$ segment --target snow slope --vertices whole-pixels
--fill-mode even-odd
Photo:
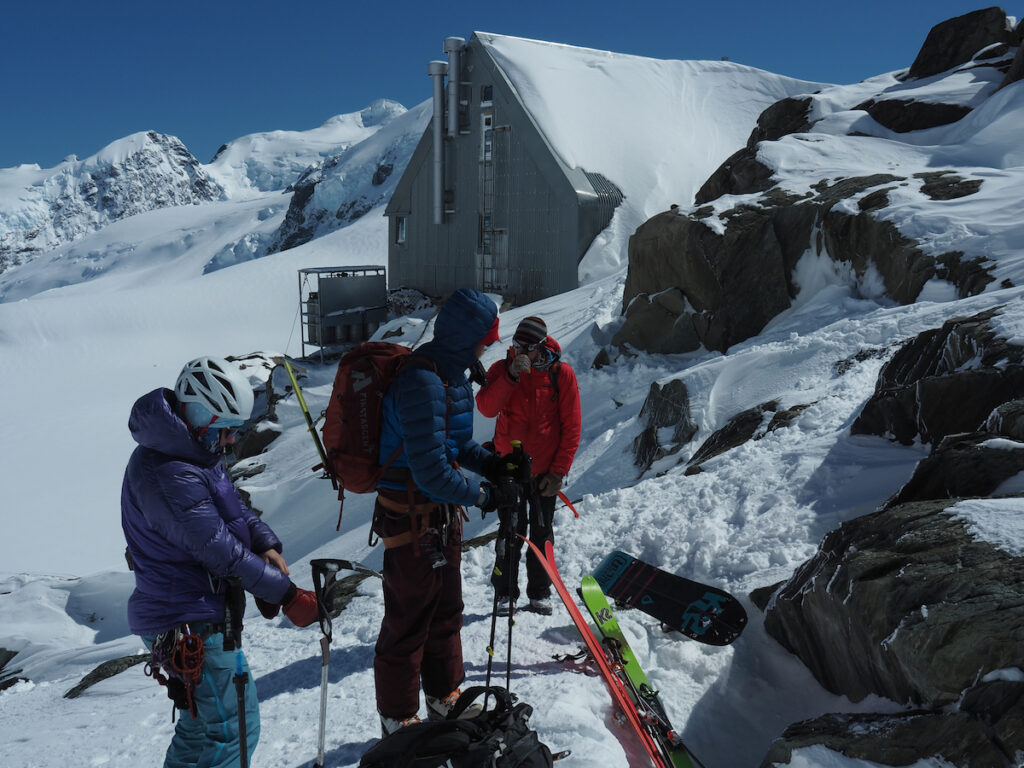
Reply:
[[[599,370],[590,365],[616,329],[624,279],[621,269],[569,293],[502,313],[504,338],[526,314],[541,314],[579,375],[584,419],[583,441],[567,488],[582,515],[556,514],[556,553],[567,584],[574,583],[614,547],[623,549],[674,572],[723,586],[743,598],[753,621],[740,639],[728,648],[711,648],[665,633],[639,613],[622,612],[620,621],[683,737],[708,768],[754,768],[787,724],[825,712],[901,710],[901,704],[869,699],[855,704],[822,690],[803,666],[766,635],[746,592],[785,579],[837,523],[873,509],[902,484],[928,449],[849,434],[849,426],[873,388],[878,369],[899,343],[954,316],[1002,305],[998,326],[1019,339],[1024,327],[1024,288],[995,285],[979,296],[958,300],[942,289],[914,305],[897,306],[831,262],[810,253],[800,265],[798,300],[759,336],[722,353],[624,357]],[[0,646],[18,653],[8,666],[31,680],[0,692],[0,734],[5,764],[29,768],[158,765],[172,730],[168,702],[138,666],[96,685],[74,700],[62,696],[101,661],[141,651],[140,640],[128,634],[123,611],[133,578],[124,568],[118,510],[121,471],[133,447],[125,425],[133,400],[153,387],[171,385],[182,363],[197,354],[298,353],[296,269],[385,261],[387,223],[373,211],[350,226],[291,250],[203,275],[207,259],[270,204],[255,197],[206,219],[203,207],[152,213],[104,231],[94,247],[110,264],[95,280],[61,287],[60,267],[32,298],[0,304],[2,523],[6,546],[0,581]],[[1018,284],[1024,202],[1014,191],[1021,161],[1012,122],[1024,103],[1024,92],[1017,85],[992,96],[979,110],[995,110],[987,126],[914,137],[862,139],[821,131],[777,142],[784,182],[795,187],[810,176],[802,170],[821,159],[846,174],[871,165],[867,149],[904,168],[946,167],[955,156],[963,173],[987,174],[978,194],[949,202],[909,196],[890,209],[903,225],[969,246]],[[579,641],[564,611],[547,617],[522,612],[513,629],[512,690],[535,707],[534,726],[553,749],[573,749],[566,767],[643,765],[629,734],[616,726],[603,683],[550,658],[576,649]],[[349,497],[341,530],[336,533],[337,502],[329,484],[310,470],[316,455],[297,404],[288,398],[277,409],[283,435],[252,463],[266,469],[240,483],[282,539],[295,581],[310,588],[309,559],[346,556],[379,567],[383,550],[366,545],[371,497]],[[283,619],[267,622],[250,610],[245,642],[262,702],[262,735],[253,766],[304,766],[315,757],[321,671],[317,628],[296,629]],[[369,581],[335,624],[328,688],[327,766],[353,766],[377,736],[371,664],[382,609],[378,582]],[[649,385],[678,377],[686,381],[699,431],[689,446],[639,477],[630,450]],[[686,477],[678,463],[735,413],[770,399],[806,407],[792,424],[707,461],[701,474]],[[467,682],[483,680],[489,631],[491,551],[482,547],[464,556]],[[973,531],[1014,553],[1024,550],[1014,504],[980,501],[953,510],[973,521]],[[817,747],[796,752],[790,768],[875,768]],[[324,408],[334,373],[330,366],[308,365],[305,396],[314,414]],[[493,529],[473,510],[466,536]],[[136,244],[136,259],[113,259],[118,243]],[[645,146],[653,137],[637,123],[631,146]],[[491,425],[478,415],[476,436],[489,438]],[[849,103],[855,94],[832,92],[835,103]],[[924,760],[915,768],[945,768],[938,760]]]

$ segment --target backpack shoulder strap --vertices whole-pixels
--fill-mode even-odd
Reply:
[[[493,695],[496,701],[495,711],[503,712],[512,710],[513,702],[511,696],[505,688],[498,686],[475,686],[464,689],[448,716],[451,720],[457,718],[477,699],[484,694]]]
[[[554,402],[558,400],[560,388],[559,387],[558,376],[560,369],[561,362],[558,360],[549,368],[549,375],[553,390],[552,402]]]

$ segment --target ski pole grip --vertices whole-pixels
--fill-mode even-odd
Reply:
[[[524,451],[521,441],[517,440],[511,440],[514,471],[514,477],[517,482],[524,486],[530,482],[531,476],[531,457]]]

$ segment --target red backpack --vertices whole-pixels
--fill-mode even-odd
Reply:
[[[400,369],[409,361],[412,350],[402,345],[388,342],[365,342],[344,355],[339,362],[322,432],[329,473],[339,484],[339,498],[344,504],[344,492],[363,493],[373,492],[383,472],[401,451],[401,445],[382,466],[379,461],[382,406],[385,393]],[[419,356],[416,363],[436,369],[432,361]]]

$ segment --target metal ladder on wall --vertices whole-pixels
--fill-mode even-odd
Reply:
[[[486,131],[483,140],[491,142],[490,150],[482,152],[480,163],[480,236],[478,245],[480,257],[481,285],[483,290],[499,293],[505,292],[509,285],[508,230],[495,227],[494,215],[497,202],[496,156],[500,153],[503,162],[501,168],[508,169],[510,145],[510,126],[501,126]]]

